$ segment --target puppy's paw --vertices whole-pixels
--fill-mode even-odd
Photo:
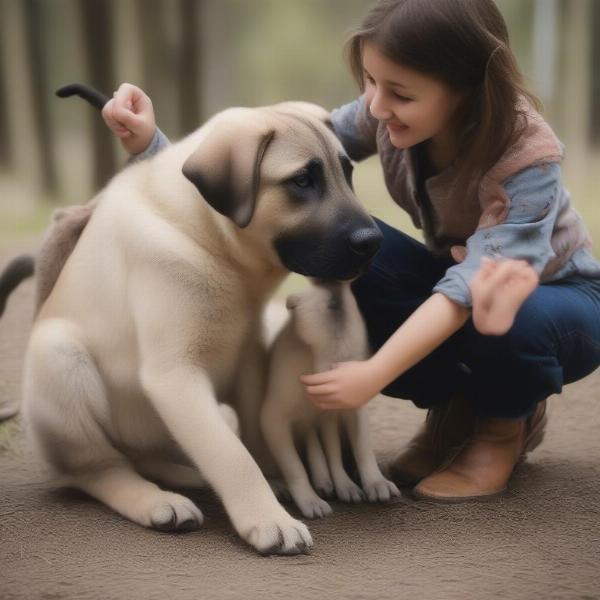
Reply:
[[[365,497],[363,491],[353,481],[348,478],[348,480],[342,483],[336,484],[336,493],[338,500],[348,503],[360,503],[364,501]]]
[[[241,532],[242,537],[260,553],[264,555],[293,555],[303,553],[308,553],[313,544],[312,538],[306,525],[284,512],[282,516],[256,523],[245,532]]]
[[[315,478],[313,480],[313,484],[314,488],[320,497],[330,499],[335,499],[335,488],[333,483],[328,473],[326,476]]]
[[[365,493],[369,502],[387,502],[401,494],[395,484],[387,479],[381,478],[363,485],[363,490]]]
[[[301,497],[296,497],[295,501],[303,516],[311,519],[322,518],[331,514],[332,510],[331,506],[325,501],[315,494],[315,493]]]
[[[199,529],[204,520],[203,514],[195,505],[192,501],[181,495],[170,492],[160,492],[148,508],[142,521],[146,521],[146,526],[162,531],[170,531],[185,532]]]

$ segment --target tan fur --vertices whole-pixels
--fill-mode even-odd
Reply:
[[[353,360],[365,360],[369,355],[366,329],[348,283],[327,282],[313,284],[307,291],[288,297],[287,305],[291,312],[290,319],[275,341],[270,351],[269,381],[266,398],[261,417],[261,426],[272,453],[279,465],[290,493],[303,515],[308,518],[323,517],[331,512],[330,506],[314,491],[296,448],[296,442],[305,447],[312,482],[321,495],[328,497],[335,495],[340,501],[359,502],[365,497],[370,501],[386,501],[399,493],[394,484],[382,476],[369,442],[368,419],[365,409],[342,411],[320,411],[310,403],[299,380],[300,375],[329,369],[332,363]],[[362,486],[362,491],[346,473],[342,460],[341,437],[343,433],[347,434],[355,459]]]
[[[291,517],[276,500],[256,461],[265,466],[270,460],[259,427],[260,406],[264,397],[266,361],[260,322],[266,303],[287,273],[272,243],[281,232],[300,231],[317,221],[325,230],[336,223],[338,209],[347,208],[368,219],[345,181],[341,167],[332,159],[344,151],[323,122],[326,111],[287,104],[280,107],[225,110],[197,131],[148,160],[129,167],[115,177],[101,193],[88,223],[90,206],[56,221],[46,242],[47,262],[39,265],[41,305],[26,354],[23,411],[30,434],[45,457],[69,484],[77,486],[137,523],[153,528],[186,530],[200,526],[202,512],[184,496],[163,490],[141,474],[174,484],[202,483],[198,472],[217,491],[239,535],[260,552],[285,554],[305,551],[313,543],[306,526]],[[321,157],[334,198],[327,212],[313,211],[289,201],[280,182],[314,157]],[[182,167],[189,175],[229,182],[235,203],[229,218],[213,210],[190,181],[182,175]],[[223,402],[235,407],[245,447],[236,434],[237,418]],[[252,211],[242,204],[251,193],[257,194]],[[299,125],[292,115],[301,115],[313,125]],[[247,170],[260,168],[260,182]],[[266,154],[265,134],[271,137]],[[322,111],[318,119],[310,111]]]

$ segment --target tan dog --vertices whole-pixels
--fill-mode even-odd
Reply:
[[[298,377],[303,374],[327,370],[335,362],[368,359],[369,352],[366,328],[348,283],[315,281],[307,291],[289,296],[286,304],[291,312],[290,320],[277,337],[270,351],[269,378],[266,398],[261,417],[261,424],[265,438],[283,474],[289,492],[304,516],[309,518],[322,517],[332,512],[330,506],[313,490],[295,443],[304,444],[312,482],[322,496],[333,497],[345,502],[360,502],[365,496],[370,502],[387,501],[400,494],[396,486],[382,475],[369,442],[368,419],[365,409],[342,411],[320,411],[309,402]],[[341,443],[344,433],[348,437],[362,485],[362,490],[353,482],[344,469]]]
[[[261,316],[267,301],[289,270],[321,278],[350,279],[364,270],[380,244],[381,234],[355,198],[350,182],[351,165],[334,133],[325,124],[327,113],[314,105],[288,103],[259,109],[231,109],[216,116],[202,128],[148,160],[129,167],[113,179],[97,198],[98,204],[67,261],[37,317],[26,356],[23,411],[30,430],[45,457],[67,480],[140,525],[167,530],[195,529],[203,522],[200,510],[185,496],[163,490],[143,477],[144,473],[169,485],[199,483],[198,470],[219,495],[239,535],[262,553],[295,553],[304,551],[313,544],[307,528],[288,514],[277,501],[253,456],[261,463],[266,453],[258,422],[265,389],[265,353],[261,338]],[[236,435],[232,411],[219,407],[221,401],[233,406],[239,415],[243,443]]]

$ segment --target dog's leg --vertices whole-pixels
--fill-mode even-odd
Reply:
[[[195,468],[177,463],[153,456],[147,456],[139,459],[134,462],[136,470],[146,477],[152,480],[156,480],[168,486],[179,488],[207,488],[207,482]],[[224,420],[231,430],[239,437],[239,423],[235,411],[229,406],[225,404],[219,404],[219,409]]]
[[[346,428],[361,480],[362,487],[369,502],[388,502],[391,498],[399,495],[399,491],[394,483],[386,479],[381,472],[369,440],[368,423],[368,416],[365,410],[344,411],[342,418]]]
[[[333,498],[335,495],[335,489],[329,471],[324,453],[315,426],[308,427],[306,435],[306,448],[308,464],[312,482],[318,494],[326,498]]]
[[[266,350],[258,337],[252,336],[241,353],[244,358],[238,369],[235,393],[235,402],[240,421],[241,437],[246,447],[257,463],[266,477],[273,477],[279,474],[276,461],[272,455],[264,438],[260,423],[260,417],[262,408],[267,391],[267,359]]]
[[[266,440],[273,455],[277,461],[292,497],[303,515],[308,518],[320,518],[332,513],[331,507],[315,493],[311,485],[304,467],[295,446],[289,420],[273,410],[263,411],[262,420],[262,427]],[[267,398],[265,408],[278,405],[271,399]]]
[[[26,361],[24,391],[24,414],[31,431],[47,459],[63,474],[66,481],[100,500],[125,517],[144,526],[164,530],[189,530],[198,528],[203,520],[202,513],[189,499],[174,493],[164,491],[138,474],[128,460],[111,443],[105,433],[110,426],[110,418],[104,385],[92,358],[83,344],[77,328],[65,321],[49,320],[38,325],[32,335]]]
[[[195,469],[190,467],[154,457],[145,457],[134,461],[134,466],[139,473],[151,480],[157,481],[170,487],[181,488],[204,488],[208,485],[199,472]]]
[[[341,445],[339,425],[339,412],[327,411],[320,416],[319,420],[324,446],[325,452],[338,499],[345,502],[360,502],[364,499],[364,495],[361,489],[353,482],[344,469],[341,449]]]
[[[72,477],[73,484],[106,504],[124,516],[144,526],[164,531],[191,531],[199,528],[203,521],[203,515],[191,500],[179,494],[162,490],[156,485],[141,477],[126,460],[95,466],[87,465],[84,473]]]
[[[290,516],[279,503],[259,467],[242,442],[229,427],[219,409],[216,393],[209,375],[202,365],[216,361],[215,348],[205,351],[200,344],[199,330],[208,317],[203,307],[185,286],[179,287],[181,280],[175,277],[166,280],[163,270],[155,271],[144,262],[138,275],[131,278],[131,298],[136,310],[134,314],[140,361],[139,377],[143,389],[174,440],[219,496],[236,530],[242,538],[262,554],[295,554],[307,551],[313,544],[307,526]],[[177,321],[164,317],[172,312],[174,304],[178,309]],[[237,409],[243,428],[245,413]],[[259,413],[253,417],[258,429],[260,417]],[[238,376],[232,364],[231,378]]]
[[[265,478],[245,447],[227,425],[219,411],[212,384],[201,368],[185,363],[185,357],[174,357],[175,363],[165,370],[165,357],[162,351],[142,368],[141,379],[144,387],[159,414],[176,441],[197,466],[220,497],[234,526],[242,538],[262,553],[294,554],[305,551],[313,543],[306,526],[289,515],[277,501]]]

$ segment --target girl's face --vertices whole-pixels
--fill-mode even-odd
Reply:
[[[362,60],[365,84],[365,96],[372,115],[386,124],[391,142],[396,148],[405,149],[432,138],[444,139],[448,143],[447,135],[452,135],[452,119],[461,101],[461,95],[444,83],[395,62],[383,55],[373,43],[365,42],[363,47]]]

